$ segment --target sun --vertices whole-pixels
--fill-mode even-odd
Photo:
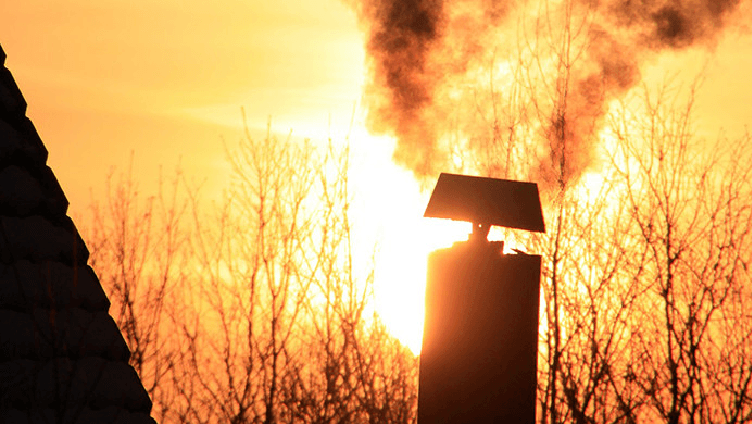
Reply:
[[[357,231],[357,240],[354,246],[361,256],[373,253],[374,275],[375,309],[389,331],[416,354],[420,352],[422,341],[427,258],[429,253],[440,248],[449,247],[456,241],[466,240],[471,230],[471,224],[423,217],[431,189],[422,190],[411,172],[393,163],[391,154],[394,141],[388,138],[368,136],[364,131],[354,138],[352,166],[351,170],[354,195],[353,206],[351,210],[352,220]]]
[[[420,352],[422,342],[425,305],[425,293],[428,255],[435,250],[451,246],[455,241],[466,240],[471,229],[469,223],[440,220],[419,217],[399,223],[394,223],[383,237],[377,258],[375,279],[376,299],[376,309],[391,333],[416,354]]]
[[[421,351],[425,306],[425,297],[428,255],[435,250],[451,247],[454,243],[467,240],[472,230],[472,223],[423,217],[430,196],[438,175],[422,187],[411,172],[395,164],[391,159],[395,141],[387,137],[373,137],[362,130],[352,139],[359,141],[352,144],[351,179],[354,195],[351,217],[355,234],[354,253],[361,258],[370,256],[373,260],[374,276],[375,311],[390,333],[417,355]],[[511,253],[516,249],[525,249],[516,240],[513,233],[506,232],[499,227],[492,227],[488,236],[488,240],[504,240],[504,253]]]

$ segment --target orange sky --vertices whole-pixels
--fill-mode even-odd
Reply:
[[[51,153],[49,161],[75,208],[79,202],[88,202],[88,186],[102,179],[111,165],[124,166],[131,150],[136,152],[136,168],[152,176],[159,164],[172,168],[180,155],[186,168],[210,172],[223,158],[220,136],[233,143],[239,138],[240,106],[245,107],[250,125],[264,128],[268,114],[273,116],[276,129],[302,135],[313,128],[324,133],[329,117],[342,127],[348,122],[353,103],[359,99],[363,72],[362,44],[352,14],[336,0],[321,2],[295,0],[278,3],[252,0],[236,0],[213,3],[198,1],[30,1],[4,4],[0,20],[0,42],[8,55],[8,66],[29,103],[28,113]]]
[[[50,153],[49,162],[71,203],[70,214],[81,217],[90,201],[90,187],[100,197],[110,168],[127,169],[131,150],[135,153],[134,171],[142,185],[156,181],[160,164],[170,174],[179,160],[192,181],[208,180],[201,190],[205,198],[224,185],[222,179],[228,173],[222,139],[231,145],[242,137],[241,106],[245,109],[249,124],[261,133],[270,114],[276,131],[323,140],[329,134],[340,141],[347,133],[354,105],[359,104],[365,75],[363,40],[352,13],[339,1],[292,0],[280,3],[254,0],[230,0],[217,5],[201,1],[103,1],[75,0],[63,2],[31,0],[4,6],[0,19],[0,42],[8,57],[5,65],[11,70],[29,105],[28,113]],[[391,141],[375,142],[356,128],[357,138],[370,155],[353,160],[370,204],[395,205],[380,216],[400,223],[390,226],[394,232],[385,235],[383,222],[369,226],[365,240],[381,237],[391,269],[380,271],[381,279],[396,282],[380,291],[383,307],[412,312],[411,317],[384,317],[388,320],[407,322],[402,338],[412,338],[412,347],[417,350],[422,329],[422,283],[408,283],[424,278],[425,256],[414,246],[420,232],[425,199],[417,197],[417,184],[410,185],[411,174],[391,164]],[[412,255],[393,254],[390,243],[407,247]],[[393,175],[384,181],[365,181],[369,175]],[[394,236],[411,238],[411,243]],[[356,121],[362,122],[363,110]]]
[[[251,126],[264,127],[267,116],[272,115],[277,129],[284,132],[291,128],[296,135],[325,135],[330,118],[334,134],[344,133],[354,103],[358,101],[364,77],[363,37],[350,10],[337,0],[290,0],[282,3],[256,0],[225,0],[218,5],[195,0],[169,1],[126,0],[106,1],[80,0],[59,1],[27,0],[5,4],[0,15],[0,40],[8,56],[8,64],[29,104],[28,113],[50,151],[50,162],[75,208],[87,186],[101,180],[111,165],[122,166],[131,150],[136,152],[137,169],[152,174],[159,163],[171,168],[181,155],[186,166],[207,171],[222,161],[221,136],[232,142],[239,137],[240,107],[245,107]],[[742,29],[726,36],[712,58],[708,81],[701,97],[702,118],[709,128],[723,127],[738,133],[752,116],[746,105],[752,88],[747,74],[752,67],[752,38]],[[659,63],[660,74],[666,66],[686,71],[687,53]]]
[[[50,153],[49,162],[67,195],[74,215],[89,204],[89,188],[100,189],[111,165],[125,170],[131,150],[136,154],[134,171],[147,181],[155,179],[160,164],[172,170],[180,157],[188,175],[207,177],[211,188],[224,170],[223,138],[232,143],[240,138],[240,107],[245,107],[249,125],[262,129],[271,114],[276,130],[321,139],[329,132],[337,138],[346,133],[353,105],[360,101],[365,69],[362,37],[352,12],[338,0],[289,0],[282,2],[255,0],[225,0],[219,3],[193,0],[24,0],[4,3],[0,15],[0,43],[9,57],[6,62],[29,104],[28,113]],[[731,135],[739,134],[752,120],[752,109],[747,105],[752,97],[752,36],[747,28],[738,28],[724,36],[714,54],[690,51],[663,57],[645,69],[644,75],[664,76],[667,71],[689,76],[709,59],[707,81],[698,99],[699,125],[704,133],[716,134],[722,126]],[[365,168],[400,176],[374,194],[374,203],[389,203],[391,189],[409,196],[418,189],[403,186],[409,174],[390,165],[389,142],[382,145],[360,146],[374,152]],[[416,199],[413,205],[389,208],[389,219],[413,223],[421,218],[403,214],[421,211],[423,199]],[[422,287],[417,287],[401,308],[422,297]],[[360,138],[360,143],[373,143],[373,139]]]

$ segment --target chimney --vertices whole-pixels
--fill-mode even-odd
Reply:
[[[418,424],[459,423],[522,423],[531,424],[535,422],[539,296],[541,256],[521,253],[503,254],[503,242],[488,241],[486,237],[491,224],[537,232],[545,232],[537,185],[518,181],[447,174],[441,174],[424,216],[473,222],[473,231],[468,241],[455,243],[453,247],[432,252],[428,260],[424,333],[420,362],[418,416]]]

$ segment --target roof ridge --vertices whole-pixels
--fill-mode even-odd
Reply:
[[[30,423],[55,422],[92,422],[117,418],[117,422],[152,423],[150,398],[134,368],[128,362],[130,351],[109,311],[110,304],[95,273],[88,264],[89,252],[73,221],[68,215],[68,200],[47,161],[48,151],[31,120],[26,115],[27,103],[12,74],[5,64],[7,55],[0,44],[0,184],[0,324],[0,417],[15,417]]]

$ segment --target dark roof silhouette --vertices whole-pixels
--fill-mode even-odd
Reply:
[[[0,423],[155,423],[150,415],[151,401],[136,372],[128,363],[130,352],[115,322],[109,314],[110,303],[88,261],[88,251],[67,211],[68,201],[47,162],[48,153],[33,124],[26,116],[26,102],[5,64],[5,53],[0,46],[0,180]]]

